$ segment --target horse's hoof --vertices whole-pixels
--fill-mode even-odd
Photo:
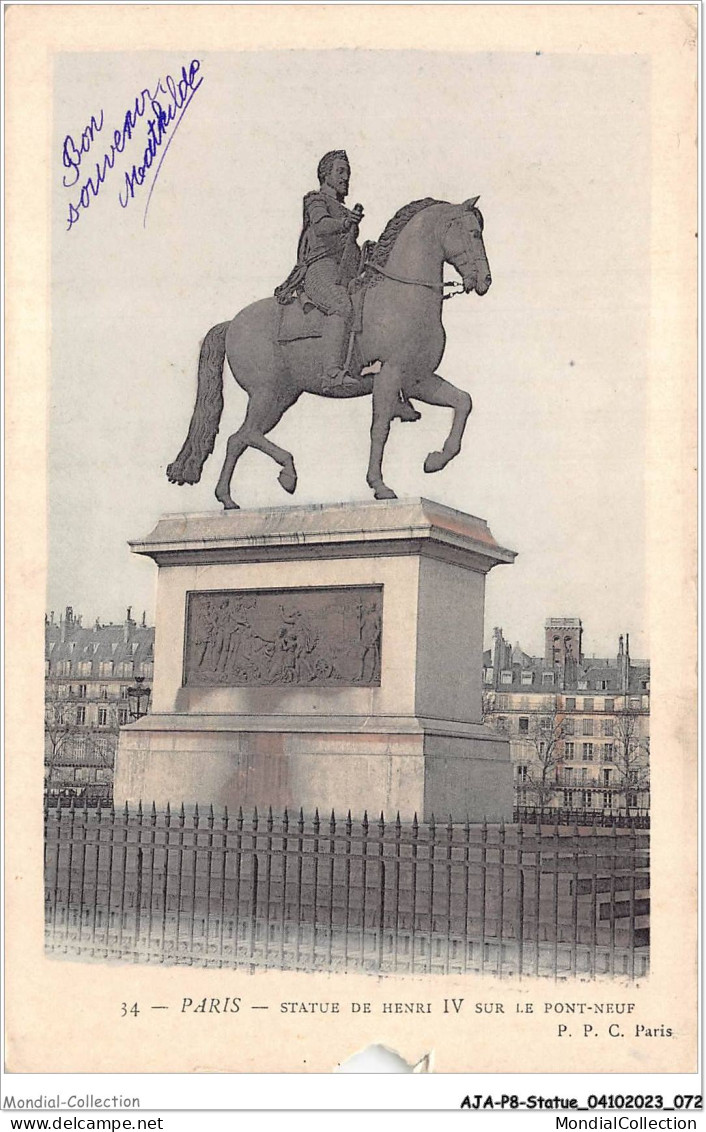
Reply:
[[[398,498],[395,492],[384,484],[380,484],[379,486],[374,487],[374,496],[376,500],[390,500]]]
[[[432,473],[440,470],[444,468],[448,462],[447,457],[441,452],[438,451],[429,453],[424,464],[424,471],[427,473]]]
[[[217,491],[215,494],[216,498],[222,505],[225,510],[234,509],[239,509],[239,505],[237,505],[229,495],[220,495]]]
[[[297,485],[297,477],[296,473],[283,468],[278,475],[278,480],[283,489],[291,495],[295,492]]]

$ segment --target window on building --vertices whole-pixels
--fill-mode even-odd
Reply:
[[[529,734],[529,718],[520,716],[519,719],[519,734]]]
[[[501,671],[501,684],[507,685],[512,683],[512,671]]]
[[[129,690],[127,685],[125,685],[120,687],[120,699],[128,699],[128,692]]]
[[[644,691],[648,691],[650,688],[650,683],[649,679],[641,679],[641,689]]]
[[[638,795],[635,793],[627,793],[627,807],[638,807]]]
[[[153,662],[143,662],[140,666],[140,674],[144,676],[147,679],[153,679]]]
[[[508,722],[507,717],[503,716],[498,716],[496,720],[497,730],[500,732],[507,732],[508,728]]]
[[[606,712],[610,712],[614,710],[614,699],[610,698],[606,698],[604,704],[604,708]]]
[[[90,676],[92,672],[92,661],[81,661],[78,665],[78,676]]]
[[[99,689],[99,698],[102,700],[108,700],[108,687],[102,684]]]
[[[551,729],[551,721],[548,717],[542,716],[539,722],[541,732],[549,732]]]
[[[118,667],[118,676],[128,677],[133,675],[134,666],[132,661],[123,661]]]
[[[649,697],[647,696],[643,696],[642,699],[642,705],[643,709],[648,710],[649,710]]]
[[[64,676],[69,676],[71,673],[71,662],[68,660],[62,660],[57,663],[57,675]]]
[[[107,708],[98,708],[98,722],[99,726],[106,726],[108,723],[108,712]]]
[[[99,667],[99,675],[103,677],[109,676],[113,675],[113,661],[101,661]]]
[[[129,716],[128,708],[124,707],[120,707],[118,710],[118,721],[120,726],[127,724]]]
[[[593,743],[582,743],[582,759],[585,761],[593,761],[594,753],[594,747]]]
[[[77,694],[79,698],[85,699],[87,696],[87,684],[79,684],[77,690]]]
[[[603,809],[610,811],[612,804],[612,795],[608,792],[603,792]]]
[[[564,784],[569,785],[573,784],[574,774],[574,768],[569,767],[567,768],[563,768],[561,777]]]
[[[641,700],[638,698],[629,698],[629,706],[630,710],[639,710],[641,706]]]
[[[603,772],[603,786],[609,786],[611,781],[611,772],[610,768],[604,768],[602,774]]]
[[[588,688],[588,683],[586,679],[580,679],[577,683],[579,690],[583,690]]]
[[[606,690],[608,687],[608,681],[603,679],[599,680],[597,685],[600,690]]]
[[[486,684],[492,684],[493,680],[493,669],[491,668],[485,669],[484,680]]]
[[[587,809],[592,808],[593,795],[591,790],[583,790],[581,793],[581,802],[583,807]]]
[[[582,767],[580,770],[580,780],[584,783],[588,781],[588,768]]]
[[[592,736],[594,733],[594,723],[593,719],[587,718],[582,719],[582,734],[585,736]]]
[[[575,757],[574,754],[575,746],[574,742],[570,741],[564,743],[564,751],[566,759],[571,759]]]
[[[583,710],[586,712],[592,712],[594,709],[594,702],[593,698],[584,697],[583,704]]]
[[[543,672],[542,675],[542,681],[543,685],[552,685],[554,682],[554,672]]]
[[[81,725],[85,724],[86,720],[86,710],[85,706],[81,705],[76,708],[76,723]]]
[[[576,710],[576,701],[575,697],[567,697],[565,701],[565,710],[570,711]]]
[[[540,740],[538,744],[538,752],[541,757],[545,754],[546,746],[546,741]]]
[[[521,674],[521,685],[532,685],[533,681],[533,672],[530,670],[523,670]]]
[[[56,724],[63,725],[65,720],[64,709],[63,707],[56,707],[54,713],[54,717]]]
[[[614,744],[610,743],[608,744],[604,744],[603,749],[602,756],[604,762],[612,762],[614,758]]]
[[[575,720],[572,718],[568,718],[563,721],[563,728],[564,734],[569,735],[574,735],[575,731]]]
[[[563,790],[563,796],[564,806],[569,809],[573,808],[574,798],[574,792],[571,790]]]
[[[519,781],[524,782],[527,780],[528,770],[528,766],[525,764],[518,764],[516,768],[516,776]]]
[[[612,718],[602,719],[602,735],[612,737],[614,733],[614,721]]]

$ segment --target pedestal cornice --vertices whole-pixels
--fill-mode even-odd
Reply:
[[[387,501],[295,506],[162,516],[149,536],[129,542],[133,552],[151,557],[159,566],[299,560],[408,555],[430,556],[486,574],[494,565],[512,563],[517,553],[497,544],[485,520],[423,498]]]

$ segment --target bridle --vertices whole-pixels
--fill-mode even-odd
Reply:
[[[423,280],[406,278],[394,274],[381,266],[369,261],[365,266],[377,272],[385,278],[404,284],[423,287],[440,294],[443,301],[465,292],[464,283],[457,281],[445,281],[440,284]],[[444,232],[459,218],[455,216],[444,228]],[[448,293],[444,294],[445,289],[456,288]]]
[[[417,279],[410,279],[395,275],[382,267],[370,262],[365,266],[370,268],[386,278],[401,283],[416,286],[421,286],[441,294],[443,299],[448,299],[457,294],[463,293],[464,289],[463,284],[458,281],[445,281],[441,284],[434,283]],[[461,288],[456,290],[451,291],[447,294],[443,293],[446,288]]]

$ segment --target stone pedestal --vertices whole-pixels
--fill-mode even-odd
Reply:
[[[281,810],[378,814],[480,820],[509,819],[513,807],[509,743],[481,723],[481,681],[485,574],[496,564],[512,562],[516,554],[497,545],[485,521],[423,499],[168,516],[161,519],[150,536],[130,544],[134,552],[151,556],[159,567],[152,714],[121,730],[115,777],[115,803],[191,804]]]

